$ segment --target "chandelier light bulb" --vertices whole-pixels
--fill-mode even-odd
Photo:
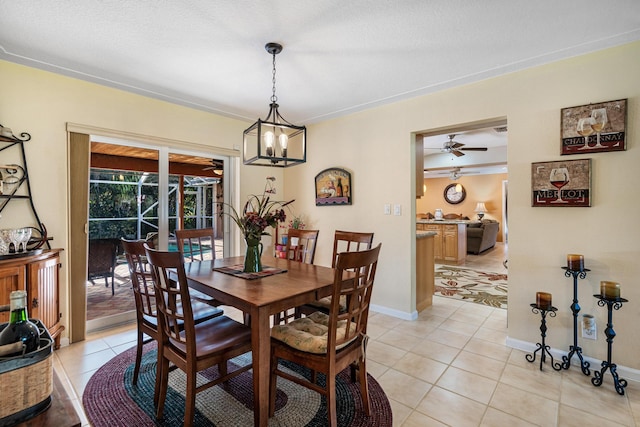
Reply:
[[[288,140],[288,136],[283,133],[279,135],[279,142],[282,154],[282,157],[286,157],[287,152]]]
[[[273,156],[273,152],[275,136],[273,132],[269,131],[266,131],[264,135],[264,140],[266,148],[266,152],[267,156]]]

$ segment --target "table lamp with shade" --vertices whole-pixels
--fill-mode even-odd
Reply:
[[[478,215],[478,219],[481,220],[486,212],[487,212],[484,202],[478,202],[474,210]]]

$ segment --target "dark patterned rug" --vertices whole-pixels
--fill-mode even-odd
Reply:
[[[435,271],[435,290],[434,295],[463,300],[498,308],[507,308],[508,280],[507,274],[478,271],[472,269],[450,266],[438,266]]]
[[[180,369],[170,373],[170,388],[167,395],[163,420],[155,421],[153,398],[156,364],[156,349],[151,349],[144,354],[137,386],[131,385],[135,355],[135,347],[115,357],[96,372],[87,384],[83,396],[83,404],[89,421],[93,427],[142,426],[183,426],[186,377]],[[212,387],[196,395],[196,407],[195,426],[253,426],[253,384],[250,370],[224,384]],[[369,387],[372,413],[368,418],[362,410],[361,397],[358,384],[350,381],[349,368],[337,377],[338,422],[339,426],[359,427],[364,426],[392,426],[392,413],[388,399],[378,383],[369,375]],[[327,426],[325,398],[315,392],[278,377],[278,389],[276,399],[276,413],[269,421],[269,426]],[[249,353],[231,361],[241,366],[250,362],[251,357]],[[216,378],[218,368],[212,368],[199,374],[206,378]],[[306,374],[302,367],[286,364],[286,368],[300,375]]]

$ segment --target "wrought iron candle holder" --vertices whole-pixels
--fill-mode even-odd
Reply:
[[[565,277],[573,277],[573,302],[570,308],[573,315],[573,345],[570,345],[568,354],[562,358],[563,360],[562,367],[565,369],[569,369],[573,355],[577,356],[580,362],[581,369],[583,374],[589,376],[590,374],[590,363],[583,358],[581,347],[577,344],[578,334],[578,314],[581,308],[578,302],[578,295],[577,288],[578,278],[585,279],[587,273],[589,269],[574,270],[568,267],[562,267],[565,271]]]
[[[562,363],[554,361],[553,355],[549,352],[550,346],[545,344],[545,340],[547,328],[546,323],[546,317],[548,313],[550,317],[555,317],[556,315],[557,308],[552,306],[546,307],[542,307],[534,303],[530,304],[530,305],[534,314],[540,313],[541,317],[541,323],[540,327],[541,337],[541,343],[536,344],[537,348],[532,354],[528,354],[525,356],[526,360],[532,363],[536,361],[536,353],[540,350],[540,371],[546,360],[546,354],[551,358],[551,367],[557,371],[561,370],[563,367]]]
[[[601,307],[607,305],[608,314],[607,327],[605,330],[606,340],[608,345],[607,354],[607,360],[602,362],[600,371],[594,370],[594,376],[591,380],[592,384],[597,387],[603,383],[603,375],[609,369],[614,381],[614,387],[618,394],[623,395],[625,393],[624,389],[627,385],[627,381],[618,377],[617,370],[617,365],[611,361],[612,355],[612,349],[613,341],[616,335],[613,328],[612,317],[613,310],[619,310],[622,306],[623,303],[628,302],[626,299],[618,297],[612,298],[608,298],[600,294],[595,294],[594,297],[598,299],[597,305]]]

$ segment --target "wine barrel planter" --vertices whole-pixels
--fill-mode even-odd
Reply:
[[[53,340],[44,325],[38,319],[30,319],[40,329],[40,345],[38,349],[24,355],[9,357],[0,357],[0,427],[12,426],[30,419],[47,410],[51,404],[51,396],[53,389],[53,366],[52,362]],[[0,332],[9,324],[4,322],[0,326]]]

